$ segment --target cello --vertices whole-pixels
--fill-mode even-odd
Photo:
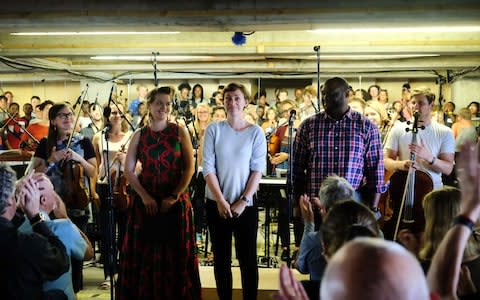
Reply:
[[[395,171],[390,178],[390,186],[388,192],[389,199],[392,203],[393,211],[392,217],[385,223],[383,229],[385,238],[396,241],[400,229],[407,229],[414,234],[421,233],[424,229],[425,225],[425,221],[422,204],[422,200],[426,194],[433,190],[433,182],[430,176],[427,172],[415,169],[412,163],[408,171]],[[411,131],[412,135],[411,144],[417,144],[417,136],[419,128],[424,130],[424,126],[418,126],[418,122],[419,113],[415,111],[413,124],[412,128],[407,128],[406,131]],[[412,152],[410,152],[410,160],[415,162],[417,156]]]

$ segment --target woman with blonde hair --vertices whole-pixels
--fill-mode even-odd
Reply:
[[[460,213],[461,197],[461,190],[451,187],[445,187],[441,189],[433,191],[425,196],[423,202],[423,208],[426,222],[425,227],[425,231],[423,237],[423,244],[419,252],[419,257],[426,272],[430,265],[433,256],[439,247],[442,240],[452,225],[456,216]],[[478,289],[480,286],[480,244],[476,239],[476,232],[470,237],[465,249],[462,263],[464,267],[468,268],[473,283]]]
[[[374,100],[370,100],[372,101],[367,101],[364,110],[364,115],[373,123],[377,126],[381,137],[382,143],[386,135],[386,131],[388,128],[389,121],[387,112],[383,104]]]

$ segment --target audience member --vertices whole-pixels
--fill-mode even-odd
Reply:
[[[52,184],[46,175],[42,173],[36,173],[32,176],[38,188],[40,195],[39,211],[45,223],[55,235],[57,235],[65,247],[67,255],[78,260],[91,259],[93,256],[93,249],[86,236],[68,219],[65,206],[63,202],[55,192]],[[73,289],[71,268],[56,280],[44,282],[43,287],[43,291],[56,290],[61,290],[65,293],[69,300],[76,300],[75,294]],[[32,226],[26,219],[19,228],[20,232],[28,233],[32,232]],[[50,220],[49,214],[54,213],[56,220]]]
[[[8,166],[0,163],[0,250],[0,286],[4,299],[23,299],[27,300],[38,299],[45,299],[42,295],[42,284],[48,280],[54,280],[69,270],[69,260],[65,247],[58,237],[54,235],[39,215],[40,191],[31,175],[24,177],[18,184],[18,192],[15,196],[15,183],[17,179],[14,171]],[[17,206],[16,199],[29,221],[35,233],[21,233],[16,228],[24,221],[23,216],[16,214]],[[57,298],[52,294],[50,299],[65,299],[65,293],[56,290]]]
[[[343,178],[334,175],[326,177],[321,185],[318,198],[309,199],[309,196],[301,196],[300,203],[300,208],[304,223],[304,230],[297,259],[295,263],[296,268],[303,274],[309,274],[311,280],[321,280],[326,262],[322,254],[322,235],[320,230],[314,232],[314,217],[313,210],[315,207],[319,208],[323,220],[332,206],[339,201],[353,199],[354,191],[350,184]]]

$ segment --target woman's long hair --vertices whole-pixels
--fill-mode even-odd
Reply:
[[[49,126],[47,138],[47,156],[45,157],[50,157],[51,154],[53,149],[57,144],[58,135],[58,131],[56,127],[52,122],[56,119],[57,115],[61,110],[65,108],[69,108],[71,110],[70,106],[65,103],[58,103],[60,104],[55,104],[50,108],[48,116],[49,118]]]
[[[461,191],[456,188],[447,186],[439,190],[432,191],[425,196],[423,200],[423,208],[426,222],[424,236],[424,242],[419,255],[422,260],[430,260],[438,248],[447,231],[450,229],[452,221],[456,215],[460,213]],[[476,242],[473,237],[471,237],[464,252],[464,257],[468,257],[480,254],[480,243]]]

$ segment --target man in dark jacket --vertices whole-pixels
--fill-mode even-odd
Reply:
[[[0,286],[2,293],[2,298],[9,299],[62,299],[66,296],[61,292],[59,298],[53,295],[43,295],[42,290],[43,281],[56,279],[69,269],[69,259],[62,243],[50,230],[44,223],[39,212],[39,202],[40,193],[31,175],[26,176],[17,186],[17,194],[15,189],[16,174],[10,167],[0,163]],[[18,232],[17,228],[25,218],[15,213],[17,208],[15,197],[31,223],[34,233],[26,234]]]

